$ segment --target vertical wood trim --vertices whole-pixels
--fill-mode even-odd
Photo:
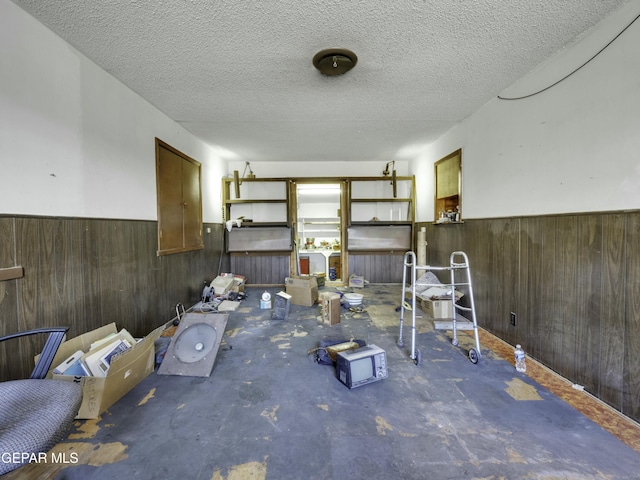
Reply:
[[[608,215],[604,217],[603,232],[603,251],[605,255],[605,262],[603,270],[602,297],[602,303],[603,307],[600,332],[601,337],[600,390],[600,398],[604,401],[617,407],[621,406],[623,383],[623,373],[624,323],[625,291],[623,281],[626,274],[625,235],[625,215]]]
[[[553,334],[552,350],[554,359],[552,368],[562,375],[568,378],[575,378],[577,341],[576,334],[577,282],[577,217],[572,216],[558,218],[556,234],[555,271],[554,277],[557,281],[553,306],[555,317],[552,324]]]
[[[623,379],[622,403],[621,412],[635,419],[640,418],[640,300],[640,214],[635,213],[628,216],[627,233],[625,240],[625,247],[627,263],[625,287],[625,317]]]
[[[0,282],[0,335],[5,335],[14,333],[19,331],[18,312],[18,282],[24,279],[19,279]],[[12,266],[17,264],[14,252],[15,244],[15,219],[11,218],[0,218],[0,266]],[[14,360],[8,361],[11,357],[11,347],[7,342],[3,342],[0,346],[0,378],[4,379],[15,378],[19,378],[11,376],[11,370],[10,366],[14,365]]]
[[[554,362],[553,349],[556,339],[556,333],[554,329],[554,324],[558,319],[559,311],[555,308],[557,300],[557,292],[559,287],[555,254],[558,249],[556,238],[557,226],[559,219],[555,217],[544,217],[539,220],[537,231],[540,236],[539,264],[540,284],[540,297],[531,299],[531,308],[535,313],[538,333],[536,345],[536,358],[545,358],[547,365],[551,366]]]
[[[505,257],[502,259],[506,271],[503,281],[507,286],[509,293],[505,298],[509,301],[504,311],[506,326],[505,328],[506,332],[504,337],[507,342],[513,345],[517,343],[515,337],[515,327],[511,325],[510,314],[512,311],[518,315],[518,308],[521,304],[520,293],[521,292],[520,261],[521,256],[520,249],[520,239],[521,223],[520,219],[511,219],[505,234],[506,238],[503,244],[505,253]]]
[[[603,218],[599,215],[580,216],[577,235],[576,298],[576,370],[575,375],[576,383],[584,386],[587,391],[599,396],[600,334],[600,320],[602,316],[602,269],[604,260],[603,251]]]
[[[26,272],[32,272],[22,278],[18,287],[18,331],[29,330],[44,325],[38,323],[38,319],[43,318],[43,313],[39,309],[40,305],[38,292],[40,277],[40,272],[43,267],[45,272],[50,271],[46,265],[40,265],[39,249],[40,227],[41,220],[36,218],[21,218],[16,220],[16,256],[17,262],[23,265]],[[29,337],[21,339],[17,342],[17,352],[19,361],[17,370],[21,372],[30,372],[33,367],[33,357],[29,360],[30,353],[36,351],[35,340]],[[16,372],[12,371],[12,375]]]
[[[299,240],[301,237],[301,232],[298,230],[299,226],[298,217],[297,184],[296,180],[289,180],[287,183],[287,223],[291,226],[293,237],[293,247],[290,254],[289,276],[293,276],[298,274],[299,267],[298,262],[298,252],[300,248]]]
[[[82,271],[84,301],[82,307],[83,319],[77,323],[77,328],[84,328],[89,331],[103,325],[103,321],[101,299],[102,294],[101,261],[103,242],[108,241],[108,237],[103,237],[100,227],[102,220],[83,221],[85,228],[82,236],[83,248],[83,258],[86,263]],[[69,335],[84,333],[81,329],[75,332],[69,332]]]
[[[519,342],[530,355],[540,359],[539,337],[540,321],[540,302],[543,296],[542,269],[542,240],[540,230],[541,219],[537,218],[525,218],[523,222],[523,277],[524,282],[523,289],[525,296],[524,315],[518,319],[519,329],[524,335],[519,336],[524,340]]]

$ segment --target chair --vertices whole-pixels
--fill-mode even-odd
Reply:
[[[4,455],[0,462],[0,475],[7,473],[34,459],[38,459],[38,455],[49,450],[63,439],[79,410],[82,400],[82,387],[79,383],[61,380],[45,379],[55,355],[69,327],[57,327],[55,328],[41,328],[0,337],[0,342],[36,334],[48,334],[43,350],[29,379],[0,382],[0,451]]]

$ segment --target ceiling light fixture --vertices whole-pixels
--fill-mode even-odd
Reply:
[[[348,72],[356,65],[358,60],[356,54],[350,50],[334,48],[322,50],[313,57],[313,64],[322,74],[331,76],[340,75]]]

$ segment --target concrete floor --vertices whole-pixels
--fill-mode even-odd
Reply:
[[[510,362],[511,349],[484,331],[481,338],[482,357],[476,366],[468,360],[465,349],[473,345],[473,339],[461,333],[461,347],[451,346],[450,332],[434,331],[430,320],[418,319],[417,342],[422,361],[418,366],[408,357],[411,344],[410,317],[405,326],[405,348],[398,345],[400,286],[369,286],[358,291],[364,294],[365,313],[343,312],[340,325],[327,326],[318,321],[319,307],[292,306],[288,321],[272,320],[270,310],[259,310],[259,298],[264,289],[250,288],[240,308],[232,313],[210,378],[151,375],[96,420],[78,421],[66,441],[55,448],[59,451],[78,454],[77,464],[28,465],[10,474],[5,478],[110,479],[188,479],[192,480],[291,479],[640,479],[639,428],[581,392],[577,392],[530,360],[527,374],[518,374]],[[379,346],[388,352],[389,378],[350,391],[336,379],[333,367],[317,364],[307,352],[325,338],[346,339],[353,337]],[[598,415],[588,417],[566,401],[571,396]],[[595,423],[599,414],[616,436]],[[280,289],[268,289],[273,295]]]

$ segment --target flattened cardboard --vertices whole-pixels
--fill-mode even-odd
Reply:
[[[79,377],[55,374],[51,370],[46,377],[62,380],[81,383],[83,387],[83,400],[76,419],[96,419],[105,411],[145,378],[154,371],[155,355],[155,341],[164,330],[164,326],[160,326],[123,353],[113,358],[106,377],[97,377],[89,376]],[[52,364],[57,366],[77,350],[87,351],[92,343],[112,333],[118,333],[114,322],[107,325],[73,338],[61,344]]]

